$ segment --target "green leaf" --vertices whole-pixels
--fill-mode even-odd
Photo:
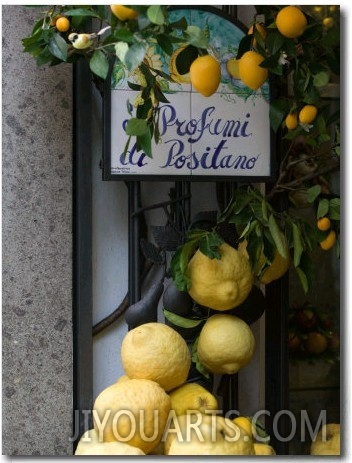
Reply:
[[[277,53],[282,47],[284,43],[285,39],[284,36],[281,35],[278,30],[273,30],[268,35],[266,41],[266,45],[269,52],[273,55]]]
[[[263,197],[262,204],[262,216],[264,221],[267,222],[268,222],[268,212],[267,203]]]
[[[276,246],[279,253],[282,257],[286,258],[288,257],[286,243],[284,237],[284,236],[277,223],[273,215],[274,214],[271,214],[268,221],[269,229]]]
[[[330,78],[328,73],[324,71],[322,71],[315,75],[313,79],[313,85],[316,87],[322,87],[328,84]]]
[[[210,374],[209,373],[204,366],[200,361],[198,355],[197,347],[198,343],[199,337],[197,337],[193,344],[192,349],[192,356],[191,358],[193,363],[195,363],[196,369],[204,376],[208,379],[210,378]]]
[[[64,39],[59,33],[55,33],[49,40],[48,45],[50,51],[54,56],[63,61],[67,61],[67,53],[68,45],[66,41]]]
[[[166,319],[175,325],[184,328],[193,328],[199,325],[204,322],[205,319],[189,319],[176,314],[165,309],[163,309],[163,313]]]
[[[209,40],[203,30],[202,30],[197,26],[189,25],[191,26],[188,26],[185,32],[186,37],[189,43],[194,46],[201,49],[207,49],[209,44]]]
[[[252,36],[250,35],[245,35],[241,40],[239,44],[238,50],[237,54],[236,59],[240,59],[244,53],[250,50],[252,45]]]
[[[176,251],[171,260],[170,266],[172,277],[174,281],[177,288],[181,291],[188,291],[190,284],[190,280],[188,274],[188,265],[189,261],[192,256],[197,245],[197,240],[195,239],[187,242]]]
[[[129,119],[126,125],[126,133],[127,135],[138,136],[143,135],[147,132],[148,128],[147,121],[144,119],[132,118],[130,119]]]
[[[141,135],[137,136],[137,143],[139,146],[143,151],[149,158],[152,158],[152,154],[151,141],[152,139],[150,130],[147,130],[146,132]]]
[[[100,50],[95,50],[89,62],[90,70],[95,74],[105,80],[107,77],[109,70],[109,62],[107,57],[105,53]]]
[[[317,212],[317,217],[318,219],[322,217],[326,216],[329,210],[329,200],[325,198],[324,198],[319,201]]]
[[[308,190],[307,188],[307,199],[309,203],[313,203],[320,194],[321,192],[321,187],[320,185],[316,185],[312,187],[311,186]]]
[[[125,58],[127,53],[129,49],[129,47],[127,43],[122,41],[119,41],[119,42],[115,44],[115,51],[116,55],[121,62],[124,63],[125,63]]]
[[[294,266],[297,267],[299,266],[303,250],[304,250],[302,242],[302,237],[301,232],[297,225],[294,223],[292,223],[293,240],[294,258]]]
[[[304,272],[300,267],[296,267],[296,271],[300,281],[303,289],[305,293],[307,293],[309,288],[309,284],[307,276]]]
[[[74,8],[65,11],[65,16],[72,16],[70,17],[78,16],[97,17],[99,17],[98,13],[92,10],[83,8]]]
[[[199,244],[199,250],[205,255],[211,259],[221,259],[221,254],[219,250],[219,246],[223,243],[223,239],[216,233],[215,232],[211,233],[207,233],[200,241]]]
[[[333,220],[340,220],[340,198],[334,198],[329,201],[329,208],[328,217]]]
[[[125,62],[124,62],[129,71],[131,71],[138,67],[143,60],[145,56],[146,52],[146,45],[143,43],[134,43],[129,49],[125,56]]]
[[[158,34],[156,38],[158,44],[167,55],[172,55],[173,51],[173,47],[172,42],[167,34]]]
[[[276,132],[279,128],[283,120],[286,116],[290,109],[290,104],[285,100],[278,99],[271,102],[269,112],[270,124],[273,131]]]
[[[158,5],[151,5],[147,10],[147,16],[151,23],[158,25],[163,25],[165,22],[165,17],[164,12],[162,6]]]

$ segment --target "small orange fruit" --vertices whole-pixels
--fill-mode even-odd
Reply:
[[[304,14],[298,7],[292,6],[287,6],[282,9],[278,12],[276,19],[276,25],[280,33],[284,36],[288,38],[297,38],[303,34],[307,26],[307,20]]]
[[[129,7],[122,5],[117,5],[113,4],[115,5],[110,5],[111,10],[114,15],[120,20],[123,21],[136,19],[139,13],[133,9]]]
[[[63,17],[60,17],[56,20],[55,25],[56,29],[60,32],[66,32],[69,30],[70,26],[70,22],[67,17],[61,16]]]
[[[329,234],[328,235],[324,240],[320,242],[320,246],[322,250],[329,250],[335,245],[336,241],[336,233],[334,230],[330,230]]]
[[[264,60],[263,56],[255,51],[250,50],[244,53],[240,59],[239,66],[239,74],[241,79],[247,86],[253,90],[257,90],[265,81],[268,77],[268,69],[259,66]]]
[[[193,87],[200,93],[204,96],[208,97],[215,93],[220,83],[221,79],[221,68],[219,63],[213,56],[209,55],[200,56],[195,59],[192,63],[190,67],[190,80]]]
[[[311,124],[315,119],[317,115],[317,107],[314,105],[305,105],[301,110],[299,114],[299,122],[302,124]]]
[[[322,231],[325,231],[329,230],[331,226],[331,222],[329,218],[327,217],[322,217],[317,220],[317,228]]]
[[[298,118],[296,110],[295,112],[290,113],[286,116],[285,123],[288,130],[293,130],[297,128],[298,124]]]

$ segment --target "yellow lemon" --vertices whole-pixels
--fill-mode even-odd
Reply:
[[[209,415],[205,415],[199,414],[190,414],[177,417],[174,428],[178,430],[176,434],[171,434],[172,438],[170,444],[166,447],[168,455],[255,455],[253,443],[242,429],[227,418],[221,416]],[[168,432],[169,434],[172,427],[172,423]]]
[[[290,264],[290,259],[284,257],[276,250],[273,261],[271,263],[264,271],[259,277],[259,281],[263,284],[268,284],[275,280],[280,278],[288,271]],[[260,266],[260,261],[259,264]]]
[[[122,364],[125,372],[129,378],[147,379],[155,381],[168,391],[178,387],[186,381],[189,371],[191,363],[191,359],[189,349],[185,341],[180,334],[170,327],[162,323],[150,322],[139,326],[129,331],[125,336],[122,342],[121,349],[121,354]]]
[[[244,254],[225,243],[220,246],[221,259],[211,259],[198,250],[191,259],[188,266],[189,275],[191,283],[189,294],[198,304],[221,311],[229,310],[239,305],[246,299],[250,292],[253,284],[253,277],[251,267],[248,259]]]
[[[244,429],[248,436],[252,439],[253,437],[253,427],[252,422],[248,417],[242,416],[238,416],[232,420],[235,424],[243,428]]]
[[[241,319],[233,315],[223,314],[215,314],[208,318],[208,319],[202,328],[198,339],[197,348],[198,357],[200,361],[209,372],[221,374],[233,374],[249,363],[253,356],[255,349],[255,338],[249,326]]]
[[[287,6],[280,10],[276,18],[276,25],[280,33],[284,36],[288,38],[297,38],[301,36],[304,32],[307,26],[307,20],[304,14],[298,7],[294,6]]]
[[[131,8],[123,5],[117,5],[113,4],[115,5],[110,5],[111,10],[114,15],[120,20],[123,21],[136,19],[138,15],[138,12]]]
[[[192,63],[190,67],[190,80],[193,87],[200,93],[204,96],[208,97],[215,93],[220,83],[221,79],[221,69],[220,64],[213,56],[209,55],[204,55],[196,58]]]
[[[235,58],[230,58],[226,63],[226,67],[228,72],[232,77],[236,79],[240,79],[239,70],[239,60]]]
[[[187,383],[170,392],[171,404],[171,408],[175,411],[176,415],[183,415],[192,410],[197,410],[204,414],[218,409],[218,403],[216,397],[201,385],[196,383]]]
[[[99,439],[97,431],[93,428],[88,430],[81,436],[75,451],[75,455],[80,455],[84,453],[87,449],[88,448],[98,443],[99,443]]]
[[[324,424],[313,441],[311,445],[310,452],[311,455],[340,455],[340,424],[336,423],[327,423],[329,424]]]
[[[322,231],[326,231],[330,229],[331,225],[331,222],[329,218],[327,217],[322,217],[317,220],[317,228]]]
[[[144,455],[145,455],[145,452],[138,448],[123,442],[99,442],[94,444],[87,446],[83,452],[78,455]]]
[[[298,119],[297,112],[292,112],[287,115],[285,120],[285,124],[288,130],[293,130],[297,128],[298,124]]]
[[[145,379],[130,379],[132,380],[113,384],[102,391],[95,400],[93,408],[93,412],[94,428],[98,434],[100,441],[109,442],[122,441],[130,445],[137,447],[146,453],[150,452],[158,445],[161,440],[171,407],[171,401],[169,396],[156,382]]]
[[[253,444],[254,446],[255,454],[258,455],[276,455],[276,453],[273,447],[267,444],[263,443],[255,443]]]
[[[336,241],[336,232],[333,230],[331,230],[326,238],[320,242],[320,245],[321,249],[326,251],[329,250],[335,245]]]
[[[255,51],[250,50],[244,53],[240,59],[239,66],[239,74],[241,79],[247,86],[253,90],[256,90],[263,85],[263,84],[268,77],[268,69],[260,66],[260,65],[264,60],[263,56]]]
[[[317,107],[314,105],[306,105],[300,110],[299,115],[299,122],[303,124],[311,124],[315,119],[317,115]]]

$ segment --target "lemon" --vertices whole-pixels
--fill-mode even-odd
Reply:
[[[221,416],[217,416],[203,415],[200,413],[192,415],[184,415],[177,417],[177,425],[173,427],[179,431],[175,434],[171,434],[172,438],[170,444],[166,447],[168,455],[255,455],[253,443],[239,426],[237,426],[230,420]],[[172,430],[172,421],[170,428]]]
[[[273,447],[267,444],[263,443],[255,443],[253,444],[254,446],[255,454],[258,455],[276,455],[276,453]]]
[[[202,328],[198,339],[197,348],[198,357],[200,361],[209,372],[221,374],[233,374],[249,363],[253,356],[255,349],[255,338],[249,326],[241,319],[233,315],[223,314],[215,314],[208,318],[208,319]]]
[[[326,238],[320,242],[320,245],[321,249],[326,251],[329,250],[335,245],[336,241],[336,232],[333,230],[331,230]]]
[[[322,231],[325,231],[329,230],[331,226],[331,222],[329,218],[327,217],[322,217],[317,220],[317,228]]]
[[[130,379],[127,375],[123,375],[121,376],[117,379],[116,383],[128,381]]]
[[[233,422],[234,423],[242,428],[247,434],[252,440],[253,438],[253,427],[252,422],[248,417],[242,416],[238,416],[232,420]]]
[[[223,311],[233,308],[239,305],[246,299],[250,292],[253,284],[253,277],[250,264],[248,259],[244,254],[225,243],[220,246],[221,259],[211,259],[198,250],[196,252],[189,262],[188,268],[191,285],[189,291],[190,296],[199,304],[216,310]]]
[[[99,439],[97,431],[93,428],[88,430],[81,436],[75,451],[75,455],[80,455],[84,453],[87,449],[89,447],[97,443],[99,443]]]
[[[68,19],[68,18],[61,16],[63,17],[60,17],[56,20],[55,25],[56,29],[60,32],[66,32],[69,30],[70,26],[70,22]]]
[[[307,124],[311,124],[315,119],[317,115],[317,107],[314,105],[306,105],[300,110],[299,115],[299,122],[306,125]]]
[[[131,8],[123,5],[117,5],[113,4],[115,5],[110,5],[111,10],[114,15],[120,20],[123,21],[136,19],[138,15],[138,12]]]
[[[263,84],[268,77],[268,69],[259,66],[264,60],[263,56],[255,51],[251,50],[244,53],[240,59],[239,64],[239,72],[240,78],[244,84],[253,90],[256,90],[263,85]]]
[[[292,112],[287,115],[285,120],[285,124],[288,130],[293,130],[297,128],[298,124],[298,119],[297,112]]]
[[[239,70],[239,61],[241,60],[234,58],[230,58],[226,63],[226,67],[229,74],[235,79],[240,79]]]
[[[131,379],[128,381],[115,383],[105,389],[99,394],[94,403],[93,410],[94,429],[98,432],[99,440],[103,439],[104,442],[109,442],[122,441],[130,445],[137,447],[146,453],[151,452],[159,443],[162,437],[171,407],[171,401],[169,396],[156,382],[145,379]]]
[[[78,455],[145,455],[145,452],[138,448],[123,442],[100,442],[87,446],[83,452]]]
[[[264,271],[259,277],[259,281],[263,284],[268,284],[275,280],[279,279],[288,271],[290,264],[290,259],[283,257],[276,249],[273,261],[271,263]],[[264,259],[259,262],[258,268],[265,263],[265,256]]]
[[[304,32],[307,26],[307,20],[303,12],[298,8],[294,6],[287,6],[280,10],[276,18],[276,25],[280,33],[284,36],[291,39],[300,37]]]
[[[190,67],[190,80],[193,87],[200,93],[204,96],[208,97],[215,93],[220,83],[221,79],[221,69],[220,64],[213,56],[209,55],[200,56],[195,59],[192,63]]]
[[[175,411],[176,415],[183,415],[192,410],[197,410],[204,414],[213,410],[218,410],[218,403],[216,397],[201,385],[196,383],[187,383],[170,392],[171,404],[171,408]]]
[[[122,364],[126,374],[130,378],[142,378],[152,380],[158,383],[167,391],[171,390],[182,384],[186,381],[189,371],[191,363],[190,353],[187,345],[184,339],[172,328],[162,323],[150,322],[139,326],[129,331],[125,336],[122,342],[121,349],[121,354]]]

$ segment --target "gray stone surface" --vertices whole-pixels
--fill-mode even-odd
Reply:
[[[29,34],[42,9],[6,5],[2,7],[2,22],[3,44],[2,48],[3,100],[2,158],[3,282],[2,344],[3,350],[3,407],[2,414],[3,436],[3,455],[66,455],[72,453],[70,440],[72,421],[72,190],[72,69],[70,65],[61,65],[51,68],[37,68],[34,59],[22,52],[21,38]]]

